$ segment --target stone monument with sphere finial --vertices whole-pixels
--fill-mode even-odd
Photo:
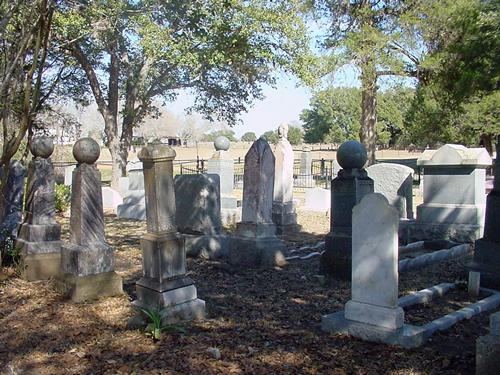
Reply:
[[[53,153],[54,147],[52,139],[46,136],[38,136],[31,139],[30,150],[33,156],[28,166],[27,183],[27,189],[24,220],[20,228],[16,246],[20,249],[23,262],[22,277],[29,281],[45,280],[58,275],[60,267],[61,243],[60,239],[61,229],[55,218],[55,213],[54,168],[50,157]]]
[[[278,127],[278,135],[279,139],[274,149],[275,163],[275,174],[272,213],[273,222],[276,224],[277,232],[279,234],[296,231],[299,229],[297,222],[297,216],[293,200],[293,175],[294,153],[291,145],[287,138],[288,132],[288,125],[283,124]]]
[[[230,142],[228,138],[224,136],[218,136],[214,142],[215,152],[208,161],[207,166],[207,174],[217,174],[220,178],[220,190],[221,216],[222,224],[235,224],[241,216],[237,207],[237,198],[233,195],[234,183],[234,160],[228,156],[228,150],[230,146]]]
[[[78,164],[73,172],[72,181],[70,228],[70,243],[63,245],[61,255],[61,275],[58,279],[57,286],[60,291],[67,295],[75,302],[80,302],[104,296],[122,294],[122,279],[114,272],[115,266],[114,250],[105,242],[104,221],[101,184],[101,175],[95,164],[100,154],[100,148],[97,142],[91,138],[82,138],[76,142],[73,148],[73,154]]]
[[[320,261],[320,273],[342,280],[351,280],[352,244],[352,210],[362,199],[366,195],[374,192],[374,182],[368,176],[364,166],[367,160],[367,151],[360,142],[352,140],[342,143],[337,152],[337,159],[341,169],[331,183],[331,205],[330,230],[325,239],[325,250]]]

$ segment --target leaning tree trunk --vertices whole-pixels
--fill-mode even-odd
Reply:
[[[377,99],[376,101],[377,88],[376,84],[377,78],[375,67],[368,63],[367,63],[362,66],[361,80],[362,84],[362,108],[360,132],[359,133],[361,143],[365,146],[368,155],[367,166],[371,165],[375,163],[376,139],[376,123],[377,119],[376,112]]]

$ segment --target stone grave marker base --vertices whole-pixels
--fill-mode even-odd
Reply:
[[[320,264],[320,273],[327,275],[335,279],[350,281],[351,277],[352,260],[351,256],[352,250],[352,238],[350,234],[350,228],[335,228],[334,233],[330,232],[325,238],[325,249],[329,249],[322,254]]]
[[[480,282],[481,286],[498,290],[500,290],[500,244],[482,238],[475,241],[474,258],[465,268],[469,270],[480,272]]]
[[[72,274],[63,274],[56,278],[56,290],[68,297],[74,302],[83,302],[93,300],[101,297],[114,296],[123,294],[122,279],[119,275],[114,272],[107,272],[84,276],[76,276]]]
[[[193,280],[185,276],[164,281],[160,283],[156,280],[148,278],[141,278],[136,284],[137,299],[132,303],[136,308],[159,312],[162,317],[162,324],[170,324],[188,320],[203,319],[205,315],[205,302],[197,297],[197,291]]]
[[[424,240],[437,240],[441,239],[461,243],[470,243],[481,237],[482,228],[480,225],[464,224],[447,224],[425,223],[420,223],[417,221],[408,221],[405,228],[401,228],[401,231],[405,231],[408,244],[409,243]]]
[[[428,339],[424,328],[405,324],[400,329],[392,329],[346,319],[344,315],[344,311],[340,311],[322,317],[321,329],[328,332],[348,334],[366,341],[383,343],[402,346],[406,348],[414,348],[422,345]]]
[[[240,222],[237,226],[237,231],[235,236],[231,237],[229,252],[229,260],[232,265],[243,265],[257,267],[282,266],[287,263],[284,255],[285,245],[275,234],[276,228],[274,224],[259,224],[248,222]]]
[[[60,252],[50,252],[46,253],[39,253],[25,254],[22,256],[23,262],[22,278],[28,281],[46,280],[51,278],[56,277],[60,274],[60,270],[61,256]],[[59,247],[60,249],[60,242]]]

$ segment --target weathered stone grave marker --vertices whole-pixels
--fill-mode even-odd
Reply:
[[[230,241],[229,258],[231,263],[235,265],[260,266],[282,265],[286,263],[283,253],[284,243],[276,237],[276,228],[272,220],[272,208],[274,185],[274,172],[275,158],[266,140],[260,138],[253,143],[245,157],[242,215],[242,221],[237,224],[237,231]]]
[[[73,173],[73,179],[71,199],[70,236],[70,243],[63,245],[61,255],[61,268],[62,274],[58,277],[57,288],[76,302],[94,299],[103,296],[110,296],[122,293],[122,279],[114,272],[115,266],[114,250],[105,242],[104,221],[101,182],[101,176],[95,164],[100,155],[100,148],[96,141],[91,138],[82,138],[76,142],[73,148],[73,154],[78,163]]]
[[[330,230],[325,239],[325,249],[320,262],[320,272],[342,280],[351,280],[352,226],[352,210],[366,194],[373,192],[373,180],[368,177],[364,165],[367,159],[367,154],[363,145],[356,141],[347,141],[340,146],[337,153],[337,159],[341,167],[337,177],[331,182],[331,207]]]
[[[44,280],[58,275],[60,271],[61,247],[60,235],[61,231],[60,226],[55,219],[55,195],[54,188],[55,182],[53,165],[50,157],[54,149],[52,138],[44,136],[33,137],[30,147],[33,157],[28,166],[27,185],[27,192],[24,221],[19,230],[19,235],[16,245],[20,248],[23,261],[23,268],[22,277],[29,281]]]
[[[275,160],[275,170],[274,189],[272,211],[272,218],[279,234],[298,230],[297,220],[297,216],[293,199],[293,175],[294,153],[291,145],[287,138],[288,130],[288,125],[281,125],[278,130],[279,141],[276,145],[274,152]]]
[[[159,312],[162,318],[162,324],[168,324],[183,320],[200,319],[204,317],[205,311],[205,302],[197,297],[197,291],[193,280],[186,276],[186,257],[183,239],[176,227],[176,208],[173,175],[173,161],[176,155],[174,150],[169,146],[161,144],[148,144],[139,152],[139,158],[143,162],[146,196],[147,232],[140,241],[143,254],[143,276],[136,284],[137,299],[132,303],[137,307]]]

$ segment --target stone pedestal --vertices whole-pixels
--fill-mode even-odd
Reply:
[[[205,312],[205,302],[197,297],[196,288],[193,281],[186,277],[186,264],[184,242],[181,234],[177,232],[176,221],[176,207],[173,176],[173,161],[175,157],[175,151],[168,146],[160,144],[149,144],[140,151],[139,158],[143,162],[146,197],[147,233],[141,240],[141,246],[143,253],[143,276],[136,284],[137,299],[133,303],[136,307],[158,312],[162,317],[162,324],[171,324],[182,320],[203,319]]]
[[[60,226],[55,220],[55,197],[54,186],[55,182],[54,169],[50,157],[54,148],[52,140],[47,137],[37,137],[32,140],[31,151],[33,158],[28,167],[25,219],[20,228],[16,245],[20,248],[23,261],[22,277],[29,281],[44,280],[58,275],[60,268],[61,243],[60,236],[61,231]]]
[[[325,251],[322,256],[320,262],[320,272],[329,276],[343,280],[351,280],[352,226],[352,210],[361,200],[366,194],[373,193],[374,188],[373,181],[367,175],[366,170],[355,168],[348,168],[343,165],[336,178],[332,180],[331,187],[331,216],[330,231],[325,239]],[[362,167],[365,161],[360,158],[359,166]],[[342,153],[340,147],[338,152]]]
[[[283,254],[284,243],[276,237],[276,228],[272,220],[272,209],[274,182],[274,167],[275,163],[274,156],[266,140],[260,137],[248,151],[245,157],[242,216],[242,221],[238,223],[236,233],[230,240],[229,259],[233,265],[263,267],[285,264],[285,258]]]
[[[115,264],[113,249],[105,242],[101,179],[100,173],[94,163],[99,157],[100,149],[96,141],[90,138],[83,138],[76,142],[73,149],[74,156],[79,163],[73,173],[71,204],[70,232],[70,243],[63,245],[61,255],[61,274],[57,280],[57,289],[76,302],[80,302],[94,299],[105,296],[117,295],[123,293],[121,278],[114,272]]]
[[[424,183],[423,204],[417,206],[417,219],[410,238],[416,239],[416,233],[425,234],[427,238],[417,238],[421,240],[441,239],[456,240],[462,237],[470,242],[481,237],[483,232],[486,197],[485,192],[485,168],[491,165],[491,159],[485,149],[479,148],[469,148],[459,145],[448,144],[435,151],[431,150],[425,151],[416,163],[424,169]]]
[[[278,235],[290,232],[296,231],[300,228],[297,224],[297,217],[293,199],[293,175],[294,153],[291,145],[287,139],[288,125],[281,125],[278,130],[279,140],[274,150],[275,162],[275,174],[272,213],[272,219],[276,226]]]

